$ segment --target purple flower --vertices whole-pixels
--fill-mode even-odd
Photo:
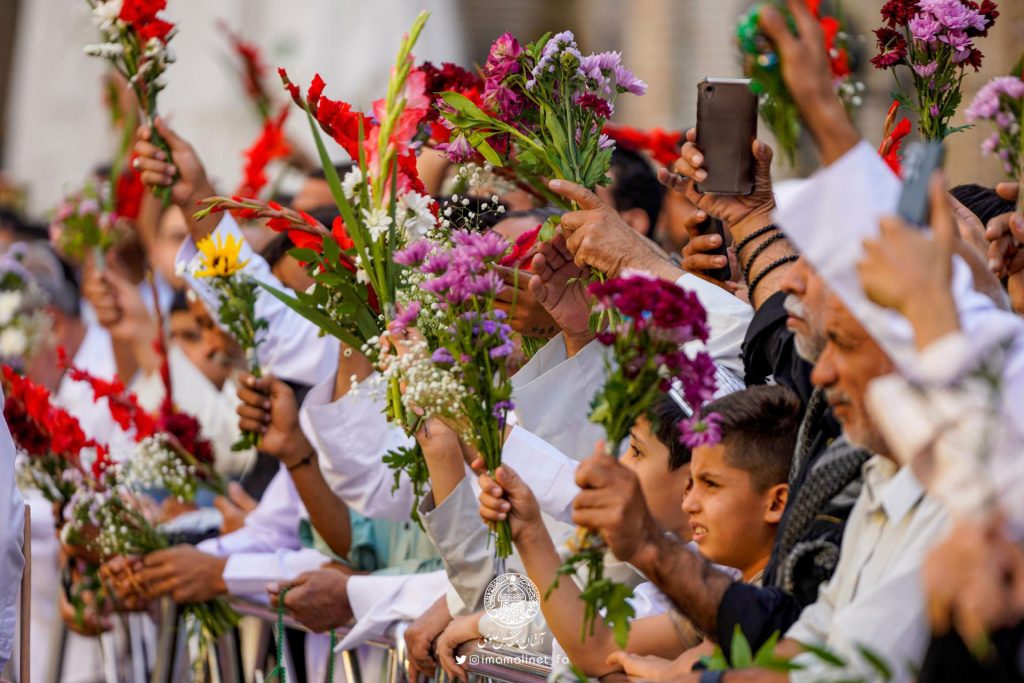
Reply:
[[[614,72],[617,91],[620,93],[628,92],[634,95],[640,96],[646,92],[647,84],[642,80],[636,77],[630,69],[624,66],[620,65],[615,67]]]
[[[489,350],[489,356],[494,359],[511,356],[515,349],[511,340],[507,340],[500,345]]]
[[[1005,130],[1010,128],[1016,120],[1012,112],[1001,110],[995,114],[995,121],[998,127]]]
[[[927,12],[923,12],[916,15],[909,21],[908,26],[913,37],[918,40],[928,43],[934,42],[937,38],[939,33],[943,30],[943,26],[933,14]]]
[[[970,121],[981,119],[993,119],[1000,109],[1000,95],[1005,94],[1010,99],[1014,100],[1024,98],[1024,80],[1014,76],[1004,76],[992,79],[981,88],[965,112],[966,118]]]
[[[939,116],[940,112],[939,108],[936,104],[930,105],[929,112],[930,116],[934,118]]]
[[[508,123],[513,123],[522,113],[524,107],[522,97],[511,88],[503,86],[500,80],[491,78],[486,81],[483,96],[484,104],[497,112],[499,119]]]
[[[721,427],[721,416],[715,412],[704,416],[695,415],[690,418],[682,420],[678,425],[681,433],[680,442],[692,449],[697,447],[714,445],[720,442],[722,436]]]
[[[483,233],[471,233],[464,230],[452,232],[452,238],[456,245],[453,251],[453,259],[457,259],[461,256],[467,254],[479,260],[493,260],[501,257],[508,250],[509,244],[507,240],[498,233],[491,231]]]
[[[414,324],[420,312],[420,303],[417,301],[413,301],[403,308],[400,304],[396,306],[396,314],[394,319],[388,323],[388,330],[391,334],[396,335],[404,334],[408,327]]]
[[[969,54],[971,47],[971,39],[963,30],[951,30],[939,37],[940,41],[946,43],[956,51],[956,55],[954,55],[954,61],[963,61]]]
[[[510,74],[519,73],[520,69],[519,59],[523,51],[517,39],[510,33],[506,32],[493,42],[484,69],[485,76],[489,78],[496,78],[500,81]]]
[[[982,142],[981,150],[984,155],[989,155],[996,151],[999,143],[999,133],[993,133]]]
[[[928,11],[946,28],[952,30],[964,30],[976,24],[979,16],[977,12],[964,5],[960,0],[922,0],[919,6],[922,11]]]
[[[418,267],[423,263],[433,246],[429,240],[421,239],[404,249],[394,253],[393,260],[397,263],[412,267]]]
[[[505,417],[506,413],[514,409],[514,405],[512,401],[508,400],[504,400],[496,403],[493,408],[493,416],[497,419],[501,420]]]
[[[920,77],[925,78],[932,76],[937,69],[938,64],[935,60],[926,64],[914,64],[912,68],[915,73]]]
[[[713,398],[716,390],[716,370],[714,362],[706,352],[700,352],[691,360],[683,363],[677,372],[677,376],[681,382],[684,398],[690,406],[699,406]]]
[[[446,143],[440,143],[436,145],[436,149],[445,153],[451,162],[456,163],[465,162],[475,157],[475,150],[464,134],[460,132],[455,135]]]
[[[454,364],[455,360],[453,356],[449,350],[443,347],[435,350],[432,354],[432,362],[439,364],[445,364],[449,365]]]
[[[420,271],[426,274],[439,275],[445,272],[449,267],[451,259],[447,253],[438,253],[433,255],[420,267]]]
[[[602,133],[599,137],[598,145],[599,149],[603,150],[611,148],[615,146],[615,141],[611,139],[608,135]]]

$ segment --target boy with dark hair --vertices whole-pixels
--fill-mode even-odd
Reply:
[[[798,398],[785,388],[774,386],[749,388],[721,398],[706,407],[722,416],[722,441],[717,445],[696,447],[690,454],[680,443],[676,425],[685,413],[667,396],[653,409],[654,427],[647,418],[639,419],[632,432],[629,451],[622,462],[636,472],[647,504],[659,526],[687,540],[693,527],[698,548],[714,563],[727,558],[746,580],[755,580],[770,556],[776,528],[785,506],[790,460],[795,445],[801,410]],[[510,467],[501,466],[492,477],[480,474],[480,512],[486,522],[509,519],[514,543],[530,578],[539,587],[552,585],[561,560],[541,520],[539,507],[530,488]],[[584,614],[578,586],[564,579],[541,603],[548,626],[575,665],[590,676],[602,676],[619,668],[606,660],[617,650],[611,631],[600,621],[584,644],[579,639]],[[700,635],[690,626],[666,613],[635,620],[626,651],[671,659],[700,643]],[[692,483],[683,502],[683,490],[673,488],[668,479],[688,461]],[[660,472],[646,471],[646,461],[655,450],[653,442],[661,449]],[[699,523],[695,526],[688,507],[697,512]]]

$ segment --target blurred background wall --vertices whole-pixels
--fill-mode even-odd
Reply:
[[[434,11],[415,54],[421,59],[482,63],[491,40],[506,30],[527,41],[549,30],[574,29],[584,52],[610,49],[623,50],[626,62],[651,85],[647,97],[621,99],[616,121],[633,125],[683,128],[694,121],[696,82],[703,76],[739,76],[739,65],[732,39],[736,17],[750,5],[744,0],[303,0],[170,0],[166,15],[181,26],[173,45],[180,60],[168,71],[169,88],[162,94],[161,107],[168,119],[199,147],[215,178],[232,187],[241,174],[241,151],[255,138],[259,126],[234,74],[228,42],[215,26],[220,19],[261,47],[270,66],[285,65],[296,80],[306,83],[316,70],[323,74],[330,94],[364,106],[380,95],[400,37],[421,7]],[[96,40],[84,0],[0,0],[0,169],[28,189],[30,212],[38,217],[57,202],[63,190],[82,181],[90,168],[107,160],[116,142],[110,138],[101,99],[102,61],[82,55],[81,47]],[[861,74],[869,88],[857,122],[868,139],[877,143],[893,85],[890,75],[876,71],[865,61],[875,50],[870,30],[878,25],[881,0],[847,0],[843,5],[855,33],[865,36]],[[986,56],[983,72],[967,74],[965,103],[988,78],[1007,73],[1024,49],[1024,0],[998,0],[1002,14],[992,34],[980,44]],[[981,133],[972,130],[949,141],[949,167],[952,180],[991,183],[1001,178],[997,162],[980,156]],[[292,116],[293,138],[308,141],[304,120]],[[813,171],[814,155],[806,149],[796,173]],[[779,166],[780,176],[794,172]]]

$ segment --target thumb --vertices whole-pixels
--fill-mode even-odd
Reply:
[[[931,224],[936,242],[941,248],[945,257],[950,257],[957,240],[957,226],[950,202],[944,188],[945,184],[944,175],[941,170],[937,170],[930,180],[931,206]]]
[[[755,172],[756,180],[756,184],[761,187],[771,187],[771,165],[773,157],[773,150],[770,146],[759,140],[755,139],[752,145],[752,151],[754,155],[756,163],[756,168]]]
[[[526,486],[516,472],[510,467],[506,465],[502,465],[495,471],[495,477],[498,483],[505,491],[508,497],[513,498],[521,498],[526,492]]]
[[[584,187],[575,183],[566,180],[558,179],[554,179],[549,182],[550,189],[565,198],[574,201],[582,209],[594,209],[603,207],[604,203],[596,194]]]
[[[612,652],[606,659],[606,664],[610,666],[616,666],[623,667],[625,662],[631,658],[630,654],[620,650]]]
[[[154,122],[155,127],[160,136],[167,142],[172,152],[179,150],[189,150],[189,144],[182,138],[175,133],[166,123],[162,117],[157,117]]]

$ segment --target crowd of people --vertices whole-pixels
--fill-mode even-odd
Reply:
[[[675,161],[666,167],[622,143],[612,152],[609,184],[590,189],[564,179],[543,179],[548,194],[573,202],[565,212],[477,165],[468,173],[434,150],[423,149],[417,163],[428,194],[440,197],[469,173],[487,177],[467,197],[494,206],[487,228],[512,243],[556,215],[555,235],[531,244],[519,267],[505,269],[497,305],[516,333],[537,343],[531,354],[517,344],[511,381],[514,410],[504,429],[500,468],[491,469],[450,420],[428,418],[411,437],[386,416],[385,399],[368,388],[383,369],[361,349],[330,335],[269,290],[304,294],[317,281],[289,231],[276,232],[241,213],[195,213],[202,201],[220,194],[204,171],[204,152],[160,118],[135,130],[130,163],[147,189],[130,236],[108,251],[73,259],[27,229],[6,228],[2,273],[18,272],[43,294],[35,305],[50,322],[25,358],[23,371],[113,454],[126,426],[72,369],[123,382],[153,412],[166,398],[197,419],[228,490],[187,503],[153,490],[150,513],[181,542],[143,555],[103,557],[96,584],[54,526],[52,505],[36,491],[22,490],[33,511],[33,661],[52,660],[50,633],[59,619],[73,632],[63,656],[86,681],[104,677],[99,635],[125,628],[119,613],[155,615],[162,600],[188,606],[230,596],[279,608],[308,629],[297,664],[300,680],[324,681],[332,650],[356,652],[365,679],[382,670],[384,656],[364,643],[402,630],[409,676],[467,678],[466,654],[480,646],[551,656],[553,675],[664,681],[1024,681],[1024,223],[1019,182],[949,187],[941,170],[928,179],[928,226],[913,226],[895,215],[901,180],[855,126],[834,88],[821,27],[803,2],[794,1],[791,27],[778,11],[764,10],[760,27],[779,55],[782,75],[821,163],[808,179],[773,184],[773,149],[755,139],[753,192],[741,196],[700,192],[709,171],[695,129],[681,136]],[[589,413],[608,366],[586,281],[642,273],[694,293],[707,315],[706,352],[715,364],[716,395],[700,412],[713,416],[717,439],[687,445],[676,426],[694,412],[671,387],[633,424],[623,453],[610,453]],[[237,245],[242,272],[271,288],[256,290],[255,313],[266,324],[257,347],[259,374],[222,320],[222,297],[198,271],[209,239]],[[0,485],[5,547],[0,573],[0,665],[12,654],[20,564],[20,497],[15,488],[15,447],[5,435]],[[600,536],[604,577],[631,590],[628,638],[580,598],[590,586],[560,571],[579,526]],[[298,192],[276,201],[329,227],[341,219],[330,178],[351,176],[348,164],[307,171]],[[387,467],[387,455],[419,445],[427,488]],[[492,530],[507,522],[513,553],[496,559]],[[528,577],[535,590],[495,601],[494,590]],[[393,334],[396,349],[416,338],[410,328]],[[232,448],[242,434],[256,434],[255,447]],[[722,234],[704,229],[712,217],[725,226]]]

